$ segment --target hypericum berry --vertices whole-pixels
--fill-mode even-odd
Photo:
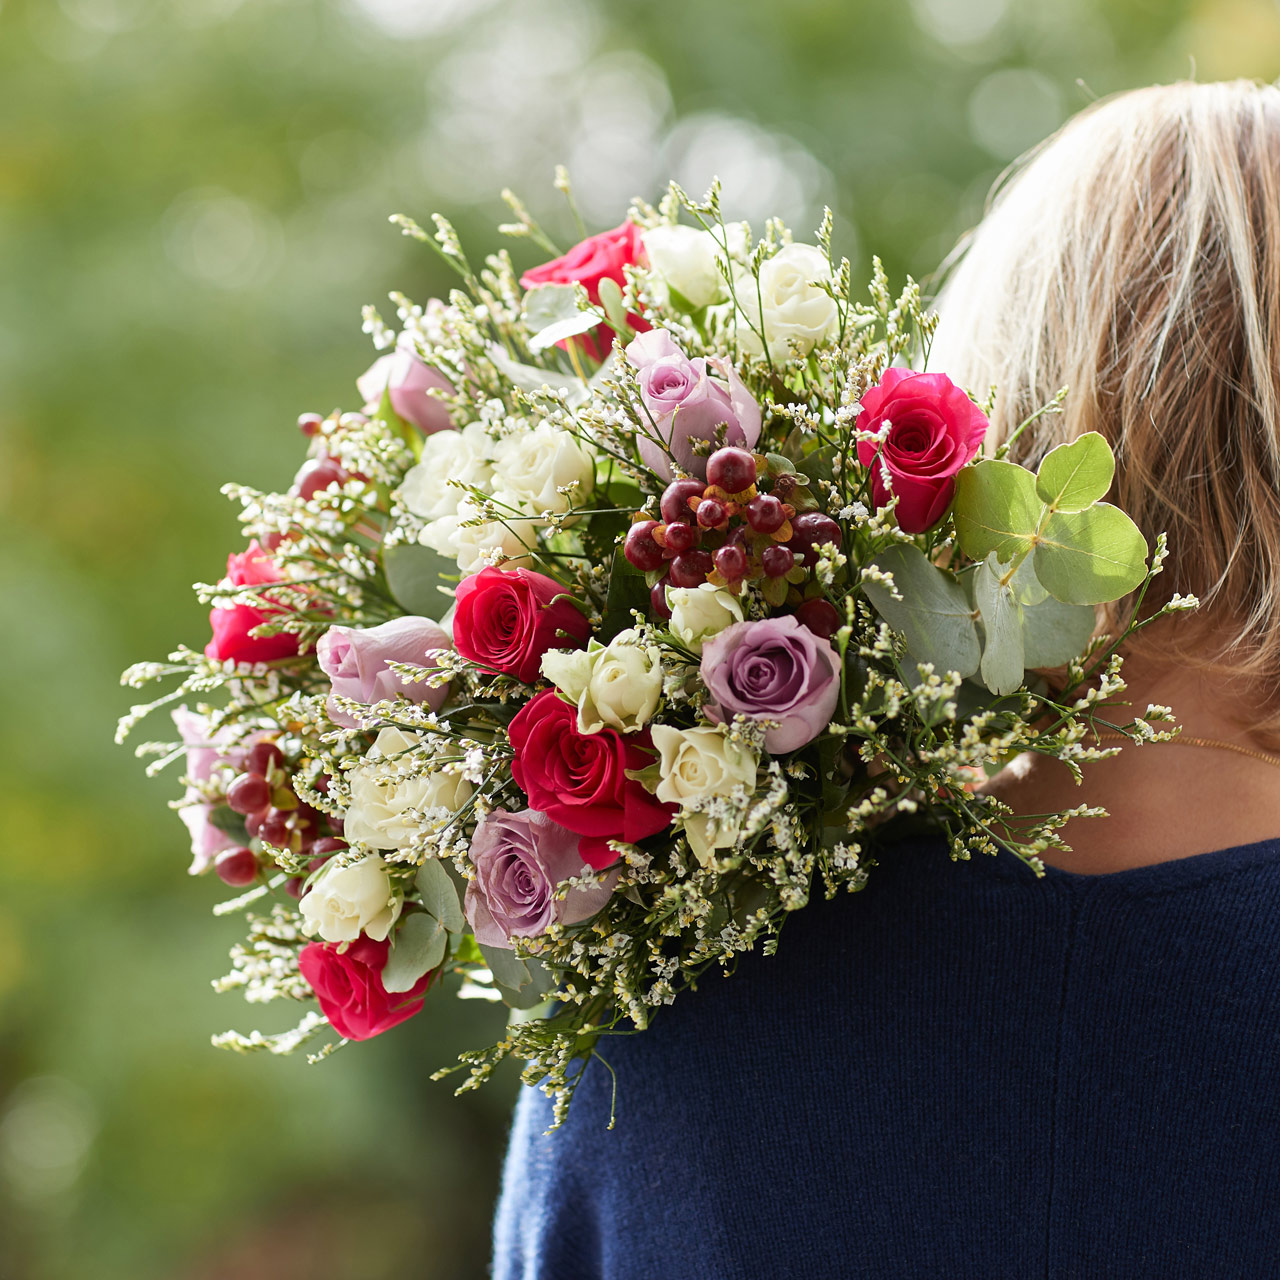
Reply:
[[[806,511],[795,516],[792,520],[793,537],[790,544],[806,552],[817,546],[830,543],[839,546],[842,539],[840,526],[830,517],[819,511]]]
[[[247,886],[257,879],[259,869],[256,856],[249,848],[238,847],[226,851],[217,856],[214,865],[215,872],[223,882],[233,887]]]
[[[714,553],[715,567],[728,582],[737,581],[745,575],[748,561],[746,551],[738,544],[727,544]]]
[[[772,534],[784,524],[787,518],[782,502],[771,494],[761,494],[750,500],[745,509],[745,517],[749,525],[755,532],[763,534]]]
[[[785,472],[776,476],[772,485],[773,494],[781,501],[787,501],[797,486],[794,473]]]
[[[664,539],[667,549],[677,555],[690,550],[697,543],[699,536],[698,530],[694,525],[683,522],[674,522],[665,526],[664,533]]]
[[[694,479],[684,479],[671,482],[663,492],[660,502],[660,510],[663,521],[669,524],[680,521],[687,521],[690,517],[689,498],[702,495],[705,487],[702,482]]]
[[[255,814],[267,808],[271,799],[271,789],[265,778],[256,773],[244,773],[235,778],[229,786],[227,792],[227,804],[232,810],[243,815]]]
[[[795,559],[793,552],[788,548],[778,544],[773,544],[765,548],[761,553],[761,564],[766,576],[773,578],[785,576],[794,567]]]
[[[284,884],[285,891],[292,897],[296,899],[300,899],[303,893],[303,888],[305,881],[303,877],[299,876],[289,877]]]
[[[644,520],[632,525],[626,536],[623,546],[624,556],[633,566],[642,571],[647,571],[659,568],[665,560],[663,549],[653,538],[653,531],[659,523],[653,520]]]
[[[728,517],[728,513],[725,504],[718,499],[710,498],[704,498],[700,503],[697,509],[697,516],[698,524],[704,528],[715,528],[725,523]]]
[[[828,640],[840,627],[841,621],[838,611],[830,602],[823,598],[814,598],[804,601],[795,611],[795,619],[812,632]]]
[[[326,456],[310,459],[305,462],[296,475],[292,489],[295,494],[306,500],[335,484],[342,484],[348,477],[344,469],[333,459]]]
[[[324,419],[318,413],[302,413],[297,420],[297,427],[306,437],[313,437],[319,433]]]
[[[285,760],[284,752],[273,742],[262,741],[255,744],[250,750],[245,762],[245,772],[266,776],[270,766],[283,767]]]
[[[288,848],[293,834],[289,821],[289,814],[276,809],[269,811],[263,819],[259,831],[259,836],[265,843],[278,848]]]
[[[718,450],[709,457],[707,468],[707,479],[709,484],[718,486],[730,494],[741,493],[755,483],[757,476],[757,468],[753,455],[742,448],[726,447]]]
[[[699,547],[676,556],[671,563],[669,573],[671,584],[677,587],[693,588],[702,584],[714,569],[714,562],[710,553]]]
[[[347,849],[348,845],[344,840],[334,837],[322,837],[313,843],[311,853],[316,857],[323,857]]]
[[[652,587],[650,595],[651,606],[654,612],[663,619],[671,619],[672,612],[666,601],[665,591],[667,586],[672,585],[670,575],[665,575],[662,579]]]

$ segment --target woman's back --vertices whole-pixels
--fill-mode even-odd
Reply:
[[[564,1128],[546,1137],[551,1104],[527,1089],[518,1108],[496,1229],[496,1280],[518,1277],[878,1277],[1249,1277],[1280,1274],[1280,841],[1265,842],[1095,877],[1049,869],[1043,881],[1006,856],[953,866],[940,843],[889,848],[863,893],[805,909],[786,925],[776,958],[746,957],[731,982],[714,975],[657,1017],[650,1031],[601,1044],[617,1075],[617,1127],[607,1132],[613,1080],[598,1062],[588,1068]]]

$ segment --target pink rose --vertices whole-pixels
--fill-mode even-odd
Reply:
[[[206,656],[221,661],[232,660],[245,663],[265,662],[295,656],[299,650],[298,637],[286,632],[262,638],[254,638],[249,633],[272,616],[286,612],[284,608],[262,609],[242,603],[211,609],[210,620],[213,636],[204,649]],[[243,553],[228,555],[226,578],[233,586],[257,585],[283,582],[283,575],[273,559],[255,539]]]
[[[479,944],[510,948],[512,938],[541,936],[551,923],[574,924],[597,914],[612,894],[612,878],[592,889],[574,888],[558,900],[555,892],[560,883],[586,870],[577,835],[536,811],[528,809],[515,813],[498,810],[489,813],[477,827],[468,852],[476,873],[465,889],[465,913]]]
[[[811,741],[827,728],[840,694],[840,668],[838,654],[827,640],[815,634],[791,615],[733,624],[704,644],[700,671],[713,699],[703,710],[716,723],[730,722],[736,713],[779,722],[765,732],[765,748],[773,754],[791,752]]]
[[[581,610],[567,600],[552,601],[567,594],[565,588],[550,577],[521,568],[507,569],[487,567],[461,581],[455,592],[457,604],[453,622],[454,642],[458,652],[476,664],[513,676],[529,685],[538,682],[542,655],[552,649],[583,647],[589,634],[589,625]]]
[[[399,417],[419,428],[425,435],[453,427],[447,405],[428,392],[436,388],[451,396],[455,392],[452,384],[439,372],[419,359],[412,351],[399,348],[392,353],[380,357],[357,381],[358,391],[365,401],[364,412],[371,414],[377,412],[385,391],[389,393],[392,408]]]
[[[612,280],[621,288],[625,287],[624,266],[642,262],[644,257],[640,228],[629,220],[617,227],[586,239],[561,257],[528,271],[521,277],[520,284],[526,291],[541,285],[582,283],[593,303],[600,304],[599,284],[606,279]],[[592,332],[575,338],[591,358],[602,361],[611,349],[614,333],[608,325],[600,325]],[[628,314],[628,322],[638,333],[651,327],[638,315]]]
[[[448,686],[432,687],[427,682],[403,683],[387,663],[395,661],[429,668],[435,666],[429,659],[433,651],[452,648],[448,634],[432,620],[412,616],[399,618],[368,629],[332,626],[319,641],[316,650],[319,665],[331,682],[331,693],[366,704],[394,698],[398,693],[418,704],[425,703],[437,711],[448,697]],[[337,709],[330,697],[328,708],[330,719],[346,728],[357,728],[354,718]]]
[[[878,508],[890,499],[882,468],[888,468],[893,492],[900,498],[895,512],[899,526],[909,533],[923,532],[933,527],[944,515],[955,493],[955,474],[975,457],[981,447],[989,423],[979,407],[944,375],[890,367],[877,385],[863,395],[856,427],[859,432],[877,432],[887,420],[891,425],[882,443],[862,439],[858,445],[859,462],[872,469],[872,495]]]
[[[665,480],[674,478],[670,463],[672,457],[684,471],[704,480],[706,476],[707,458],[693,454],[693,440],[711,441],[721,423],[726,426],[725,443],[750,449],[757,443],[761,427],[761,409],[727,360],[698,357],[690,360],[665,330],[653,329],[635,338],[626,348],[626,358],[637,370],[641,396],[653,426],[636,438],[642,460]]]
[[[636,843],[669,826],[674,809],[658,802],[641,783],[627,776],[653,762],[647,732],[624,735],[608,728],[586,735],[577,729],[577,710],[551,689],[536,696],[514,717],[507,732],[515,754],[511,767],[513,778],[529,799],[530,806],[582,837],[578,852],[594,869],[603,869],[617,860],[607,843],[610,838]]]
[[[388,1030],[418,1013],[424,1005],[424,994],[440,970],[429,971],[408,992],[389,994],[383,985],[382,974],[390,949],[390,940],[376,941],[362,935],[342,950],[335,944],[310,943],[299,955],[300,971],[315,993],[324,1015],[339,1034],[349,1040],[366,1040]]]
[[[184,706],[180,706],[172,712],[172,718],[186,748],[186,777],[190,784],[209,782],[220,765],[228,766],[230,772],[241,771],[253,745],[270,736],[262,731],[237,740],[231,728],[225,727],[211,734],[208,719]],[[191,837],[192,861],[189,870],[192,875],[203,873],[222,852],[237,846],[239,842],[211,822],[212,811],[219,806],[193,785],[189,785],[177,811]]]

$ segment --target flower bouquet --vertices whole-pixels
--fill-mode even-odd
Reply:
[[[1186,598],[1144,612],[1141,602],[1164,557],[1105,496],[1115,463],[1103,438],[1087,434],[1047,454],[1034,474],[987,447],[985,407],[927,363],[935,323],[913,282],[894,298],[877,261],[865,302],[852,297],[850,263],[832,257],[830,213],[809,245],[772,220],[761,237],[723,218],[716,186],[698,202],[673,185],[657,208],[638,201],[622,225],[561,254],[513,195],[511,233],[554,258],[519,275],[505,250],[473,267],[448,221],[395,220],[457,272],[460,287],[422,307],[397,294],[398,330],[367,308],[364,327],[383,354],[358,381],[361,409],[300,418],[309,453],[287,493],[228,486],[250,539],[220,582],[196,588],[212,609],[209,644],[126,672],[128,684],[178,677],[178,687],[121,724],[170,703],[180,742],[144,743],[153,770],[185,758],[185,794],[175,805],[192,834],[193,866],[243,891],[214,911],[244,913],[248,933],[219,989],[241,988],[248,1000],[318,1002],[288,1033],[215,1036],[222,1047],[286,1053],[331,1030],[315,1058],[410,1019],[443,987],[514,1010],[498,1043],[461,1056],[468,1089],[513,1055],[566,1113],[577,1076],[611,1033],[639,1028],[707,971],[758,945],[772,951],[782,921],[813,895],[860,889],[897,828],[920,823],[944,834],[956,860],[1006,849],[1036,867],[1073,812],[1021,818],[975,787],[990,769],[1028,749],[1078,766],[1116,751],[1089,743],[1101,728],[1140,740],[1169,735],[1167,707],[1116,720],[1122,641]],[[1097,605],[1119,601],[1121,624],[1100,636]]]

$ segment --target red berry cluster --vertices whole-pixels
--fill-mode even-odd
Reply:
[[[668,486],[660,499],[660,521],[645,518],[631,525],[622,550],[630,563],[646,573],[666,568],[651,592],[652,607],[661,617],[671,617],[665,598],[665,587],[695,587],[708,581],[737,593],[745,581],[763,578],[780,579],[815,562],[814,548],[828,542],[840,543],[842,531],[833,519],[818,511],[798,511],[788,500],[798,483],[791,472],[774,475],[771,493],[758,490],[759,467],[756,457],[740,447],[719,448],[708,460],[706,483],[695,479],[675,480]]]
[[[333,827],[341,825],[299,799],[289,784],[285,755],[276,743],[262,740],[250,748],[242,771],[228,786],[226,800],[228,807],[244,817],[247,834],[265,844],[297,854],[311,853],[313,871],[329,854],[347,847],[344,841],[333,836],[321,836],[323,824]],[[224,852],[215,860],[215,872],[227,884],[238,887],[254,883],[260,872],[259,856],[249,847],[237,847]],[[285,886],[295,897],[301,893],[301,880],[295,876]]]

